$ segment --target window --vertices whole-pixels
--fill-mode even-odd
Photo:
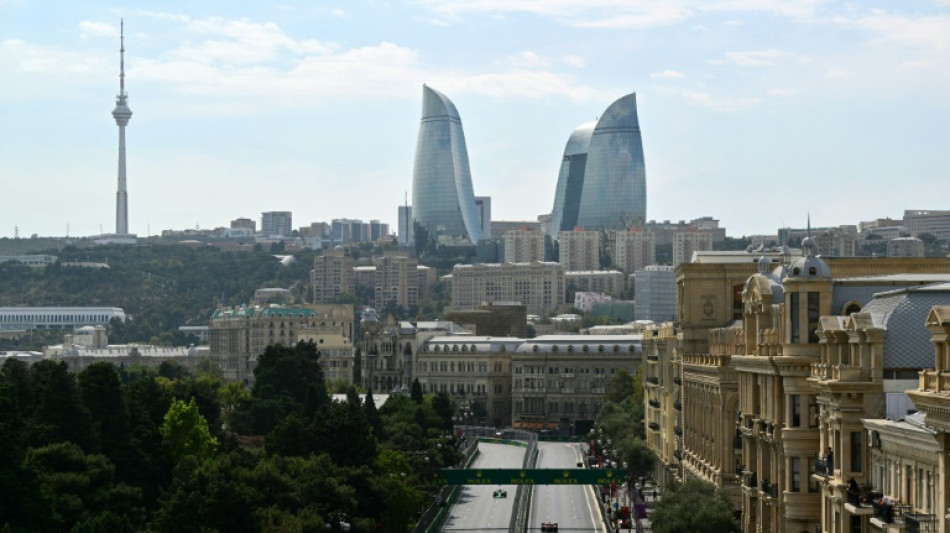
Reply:
[[[850,453],[851,467],[851,472],[862,472],[863,458],[863,450],[862,441],[863,431],[850,432],[851,443]]]
[[[800,312],[799,293],[791,293],[789,296],[789,310],[790,326],[791,342],[796,343],[800,342]]]
[[[819,309],[820,297],[819,293],[815,292],[809,292],[807,297],[808,313],[808,343],[817,343],[819,340],[817,332],[820,315]]]
[[[796,394],[797,395],[791,395],[792,413],[791,427],[801,427],[801,396]]]
[[[800,492],[801,470],[801,461],[800,457],[791,457],[791,474],[792,478],[791,489],[794,492]]]

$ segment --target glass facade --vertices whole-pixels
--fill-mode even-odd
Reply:
[[[440,240],[464,239],[474,244],[482,237],[482,231],[474,196],[464,135],[459,115],[454,105],[446,96],[424,85],[422,115],[415,156],[413,174],[412,209],[413,220],[438,235]]]
[[[549,229],[549,235],[556,240],[560,231],[572,231],[577,225],[577,218],[584,181],[584,177],[590,140],[597,122],[593,121],[579,126],[571,135],[565,148],[558,179],[555,199]]]
[[[598,228],[620,229],[642,224],[646,218],[646,187],[643,149],[636,108],[636,94],[632,93],[614,101],[598,121],[590,140],[578,212],[577,226],[582,226],[587,229]]]

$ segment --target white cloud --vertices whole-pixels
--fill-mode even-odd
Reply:
[[[867,30],[878,35],[880,44],[889,45],[898,44],[943,53],[950,52],[950,15],[944,14],[910,16],[893,14],[880,10],[871,10],[870,14],[852,20],[838,19],[844,25]]]
[[[105,72],[107,66],[104,61],[95,57],[91,57],[87,54],[62,50],[58,48],[36,45],[18,39],[0,40],[0,72],[8,68],[24,72],[58,75],[68,74],[69,75]]]
[[[729,112],[742,110],[757,105],[761,100],[757,98],[724,98],[716,97],[704,91],[683,89],[657,88],[658,91],[677,96],[695,105],[719,112]]]
[[[81,39],[87,39],[91,37],[119,37],[119,29],[111,24],[101,22],[83,21],[79,23],[80,35]]]
[[[516,71],[512,72],[471,74],[461,73],[437,77],[439,87],[444,87],[447,93],[471,93],[501,98],[529,98],[533,99],[551,96],[565,96],[579,102],[603,101],[610,98],[610,94],[588,86],[575,83],[572,79],[553,72],[540,71]]]
[[[513,69],[536,69],[545,68],[549,65],[548,61],[532,51],[523,51],[516,54],[510,55],[495,63]]]
[[[793,54],[774,49],[766,50],[738,52],[726,52],[723,59],[716,59],[708,61],[712,64],[717,65],[732,64],[743,67],[759,67],[772,65],[780,60],[793,57]]]
[[[586,63],[584,58],[580,56],[572,54],[569,54],[562,57],[563,61],[568,65],[577,68],[581,68],[585,67]]]
[[[781,97],[786,96],[790,96],[801,93],[801,89],[791,88],[773,88],[767,90],[767,94],[771,96],[776,96]]]
[[[656,73],[652,73],[649,77],[656,79],[682,79],[688,77],[683,73],[678,71],[672,70],[665,70],[662,72]]]

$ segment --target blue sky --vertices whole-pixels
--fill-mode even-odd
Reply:
[[[3,185],[0,236],[30,236],[90,235],[114,230],[117,130],[111,115],[118,89],[118,26],[125,18],[127,87],[133,117],[127,129],[130,230],[144,236],[168,229],[225,227],[235,217],[259,218],[261,211],[292,210],[295,227],[339,217],[385,220],[395,226],[396,208],[410,189],[423,82],[451,97],[462,116],[476,195],[491,195],[495,220],[526,220],[551,211],[562,150],[573,128],[598,116],[615,99],[636,90],[646,163],[649,219],[677,220],[709,215],[720,219],[730,235],[772,233],[782,225],[803,226],[807,211],[816,226],[849,224],[885,216],[900,217],[904,209],[947,209],[950,189],[950,1],[832,3],[818,0],[665,0],[436,0],[317,2],[147,1],[132,7],[108,2],[0,0],[0,175]]]

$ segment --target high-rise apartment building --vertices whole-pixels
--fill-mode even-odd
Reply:
[[[264,238],[285,238],[290,237],[293,229],[292,220],[292,212],[288,211],[274,211],[272,212],[262,212],[261,217],[261,236]]]
[[[419,305],[419,279],[418,264],[417,260],[403,253],[393,252],[386,252],[383,257],[375,261],[376,267],[374,281],[375,305],[377,309],[383,309],[390,305],[394,305],[406,309]]]
[[[504,235],[505,262],[515,263],[520,262],[545,261],[545,236],[541,231],[528,229],[507,231]]]
[[[454,104],[444,95],[424,85],[422,116],[414,160],[412,201],[414,221],[436,235],[441,242],[475,244],[482,236],[482,229],[476,206],[463,130],[460,117]]]
[[[611,104],[597,122],[590,139],[576,224],[583,227],[603,229],[620,229],[643,224],[646,219],[646,179],[641,135],[637,114],[635,93],[630,93]]]
[[[340,298],[342,294],[355,295],[355,281],[352,257],[346,256],[342,248],[324,250],[322,254],[314,257],[314,267],[312,273],[312,283],[314,294],[314,303],[331,303]]]
[[[578,228],[573,231],[563,231],[559,233],[559,261],[566,271],[587,271],[600,270],[601,231],[587,231],[582,228]]]
[[[626,274],[630,274],[645,267],[656,263],[656,249],[655,236],[652,231],[644,231],[642,227],[638,227],[627,230],[619,230],[615,232],[614,239],[613,260],[619,269]]]
[[[713,240],[712,235],[709,231],[691,230],[686,231],[676,232],[673,235],[673,266],[675,267],[682,263],[690,263],[693,252],[702,251],[709,251],[713,249]]]

